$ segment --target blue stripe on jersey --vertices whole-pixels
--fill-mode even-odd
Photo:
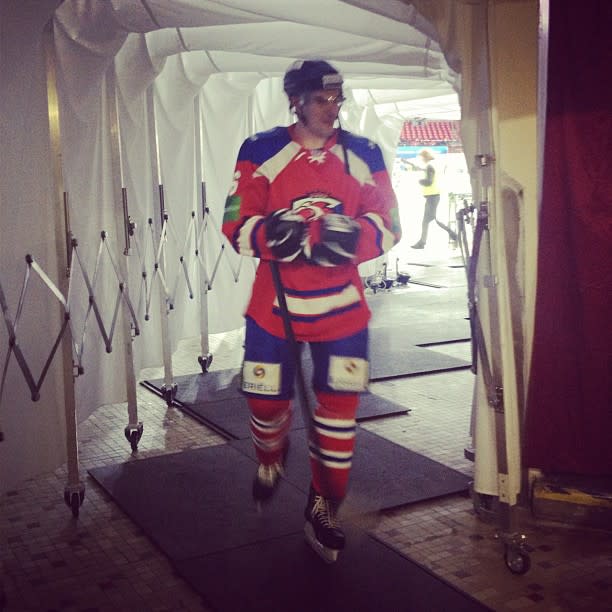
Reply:
[[[256,236],[260,226],[264,223],[265,218],[263,218],[256,223],[252,229],[250,237],[250,243],[252,247],[253,253],[253,257],[260,258],[261,254],[256,242],[255,237]]]
[[[378,226],[374,222],[374,221],[366,216],[361,219],[367,221],[371,225],[375,232],[375,239],[376,245],[381,255],[384,253],[382,245],[383,235]]]
[[[276,127],[265,132],[258,133],[246,140],[241,147],[238,156],[238,161],[250,161],[257,166],[261,165],[267,160],[276,154],[286,146],[291,140],[287,127]]]
[[[365,162],[369,168],[372,174],[381,171],[386,171],[386,167],[379,147],[375,143],[364,137],[358,136],[349,132],[343,131],[342,137],[342,141],[346,147]]]
[[[340,293],[353,283],[350,281],[342,285],[329,287],[320,289],[314,289],[306,291],[302,290],[289,288],[285,288],[285,292],[288,296],[293,297],[312,297]]]

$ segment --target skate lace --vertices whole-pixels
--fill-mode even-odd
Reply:
[[[339,524],[336,517],[336,509],[333,502],[321,496],[316,495],[313,503],[312,514],[322,526],[329,528],[336,528]]]

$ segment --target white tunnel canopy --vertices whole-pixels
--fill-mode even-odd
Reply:
[[[151,255],[142,255],[151,238],[146,219],[159,219],[158,183],[165,187],[165,209],[169,214],[169,240],[165,242],[168,292],[177,291],[169,319],[171,344],[184,337],[227,331],[241,326],[254,272],[253,261],[243,261],[227,248],[217,271],[215,264],[224,246],[219,227],[239,145],[249,134],[292,121],[281,78],[294,59],[328,59],[343,75],[347,100],[340,113],[343,127],[379,142],[390,167],[404,121],[410,118],[459,119],[459,74],[449,67],[434,35],[434,28],[411,6],[400,7],[402,22],[338,0],[312,0],[303,3],[284,0],[65,0],[55,12],[53,24],[60,105],[64,189],[69,193],[71,232],[78,239],[82,264],[92,274],[101,229],[108,230],[119,258],[123,245],[123,214],[117,207],[117,168],[113,161],[113,111],[115,100],[121,143],[121,185],[127,188],[130,217],[137,223],[128,268],[130,293],[140,314],[143,301],[150,300],[152,316],[134,347],[136,369],[161,363],[162,350],[158,332],[159,292],[146,293],[141,274],[144,268],[152,265]],[[204,181],[211,224],[202,245],[209,276],[215,270],[214,282],[207,294],[207,327],[201,323],[196,300],[187,299],[180,260],[189,238],[193,211],[201,211],[200,181]],[[101,403],[122,400],[122,388],[111,398],[101,381],[120,378],[119,363],[106,359],[90,324],[86,340],[91,353],[85,356],[89,386],[87,397],[78,398],[82,417]],[[86,320],[87,299],[74,303],[70,314],[77,327]],[[103,311],[112,311],[114,296],[99,291],[96,298],[105,303]],[[99,379],[100,393],[92,392],[92,377]],[[198,263],[190,261],[190,272]]]
[[[109,59],[118,52],[132,33],[146,34],[137,51],[133,41],[127,45],[132,51],[126,54],[125,61],[131,63],[134,53],[146,53],[152,67],[159,71],[167,57],[180,54],[192,77],[201,83],[211,74],[228,73],[262,79],[281,76],[293,58],[323,58],[332,62],[344,74],[347,90],[352,92],[360,105],[373,107],[380,116],[411,117],[416,116],[458,120],[459,110],[456,94],[458,76],[448,65],[436,41],[433,28],[412,6],[403,5],[401,16],[403,23],[338,0],[311,0],[306,3],[276,0],[115,0],[111,2],[66,0],[56,12],[56,27],[69,40],[74,53],[89,52],[100,60]],[[73,73],[76,79],[91,79],[97,77],[95,71]]]

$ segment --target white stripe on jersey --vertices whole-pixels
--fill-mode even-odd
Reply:
[[[254,253],[251,247],[251,236],[254,226],[264,217],[260,215],[256,215],[249,218],[240,229],[237,241],[238,250],[241,255],[250,256],[254,256]]]
[[[374,186],[375,182],[372,176],[370,169],[365,161],[350,150],[347,149],[348,160],[351,176],[357,180],[362,185],[366,184]],[[331,151],[344,163],[344,153],[341,144],[337,144],[332,147]]]
[[[322,315],[341,308],[360,302],[360,295],[356,287],[351,284],[346,287],[340,292],[323,296],[301,298],[287,295],[286,299],[289,312],[295,315]],[[278,300],[275,298],[274,306],[278,307]]]
[[[264,162],[257,168],[253,174],[254,179],[258,176],[263,176],[271,183],[273,182],[279,173],[285,169],[292,159],[301,149],[300,145],[296,141],[291,141],[277,153]]]
[[[394,246],[395,242],[395,237],[393,233],[386,228],[382,219],[378,214],[371,212],[364,214],[364,217],[366,217],[376,225],[382,236],[381,247],[385,253],[390,250]]]

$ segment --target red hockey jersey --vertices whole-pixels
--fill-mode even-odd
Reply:
[[[264,218],[273,211],[286,208],[297,210],[310,222],[315,223],[323,214],[334,213],[347,215],[357,220],[361,228],[354,262],[331,267],[322,267],[301,256],[293,261],[278,263],[295,335],[299,341],[317,341],[338,339],[355,333],[367,325],[370,315],[357,265],[385,253],[400,239],[401,233],[396,200],[380,149],[374,142],[338,129],[321,150],[312,151],[304,148],[294,138],[294,126],[276,128],[253,136],[244,142],[238,155],[232,187],[226,202],[222,230],[238,254],[260,258],[250,301],[246,313],[268,332],[280,337],[285,336],[269,264],[273,256],[266,244]]]

